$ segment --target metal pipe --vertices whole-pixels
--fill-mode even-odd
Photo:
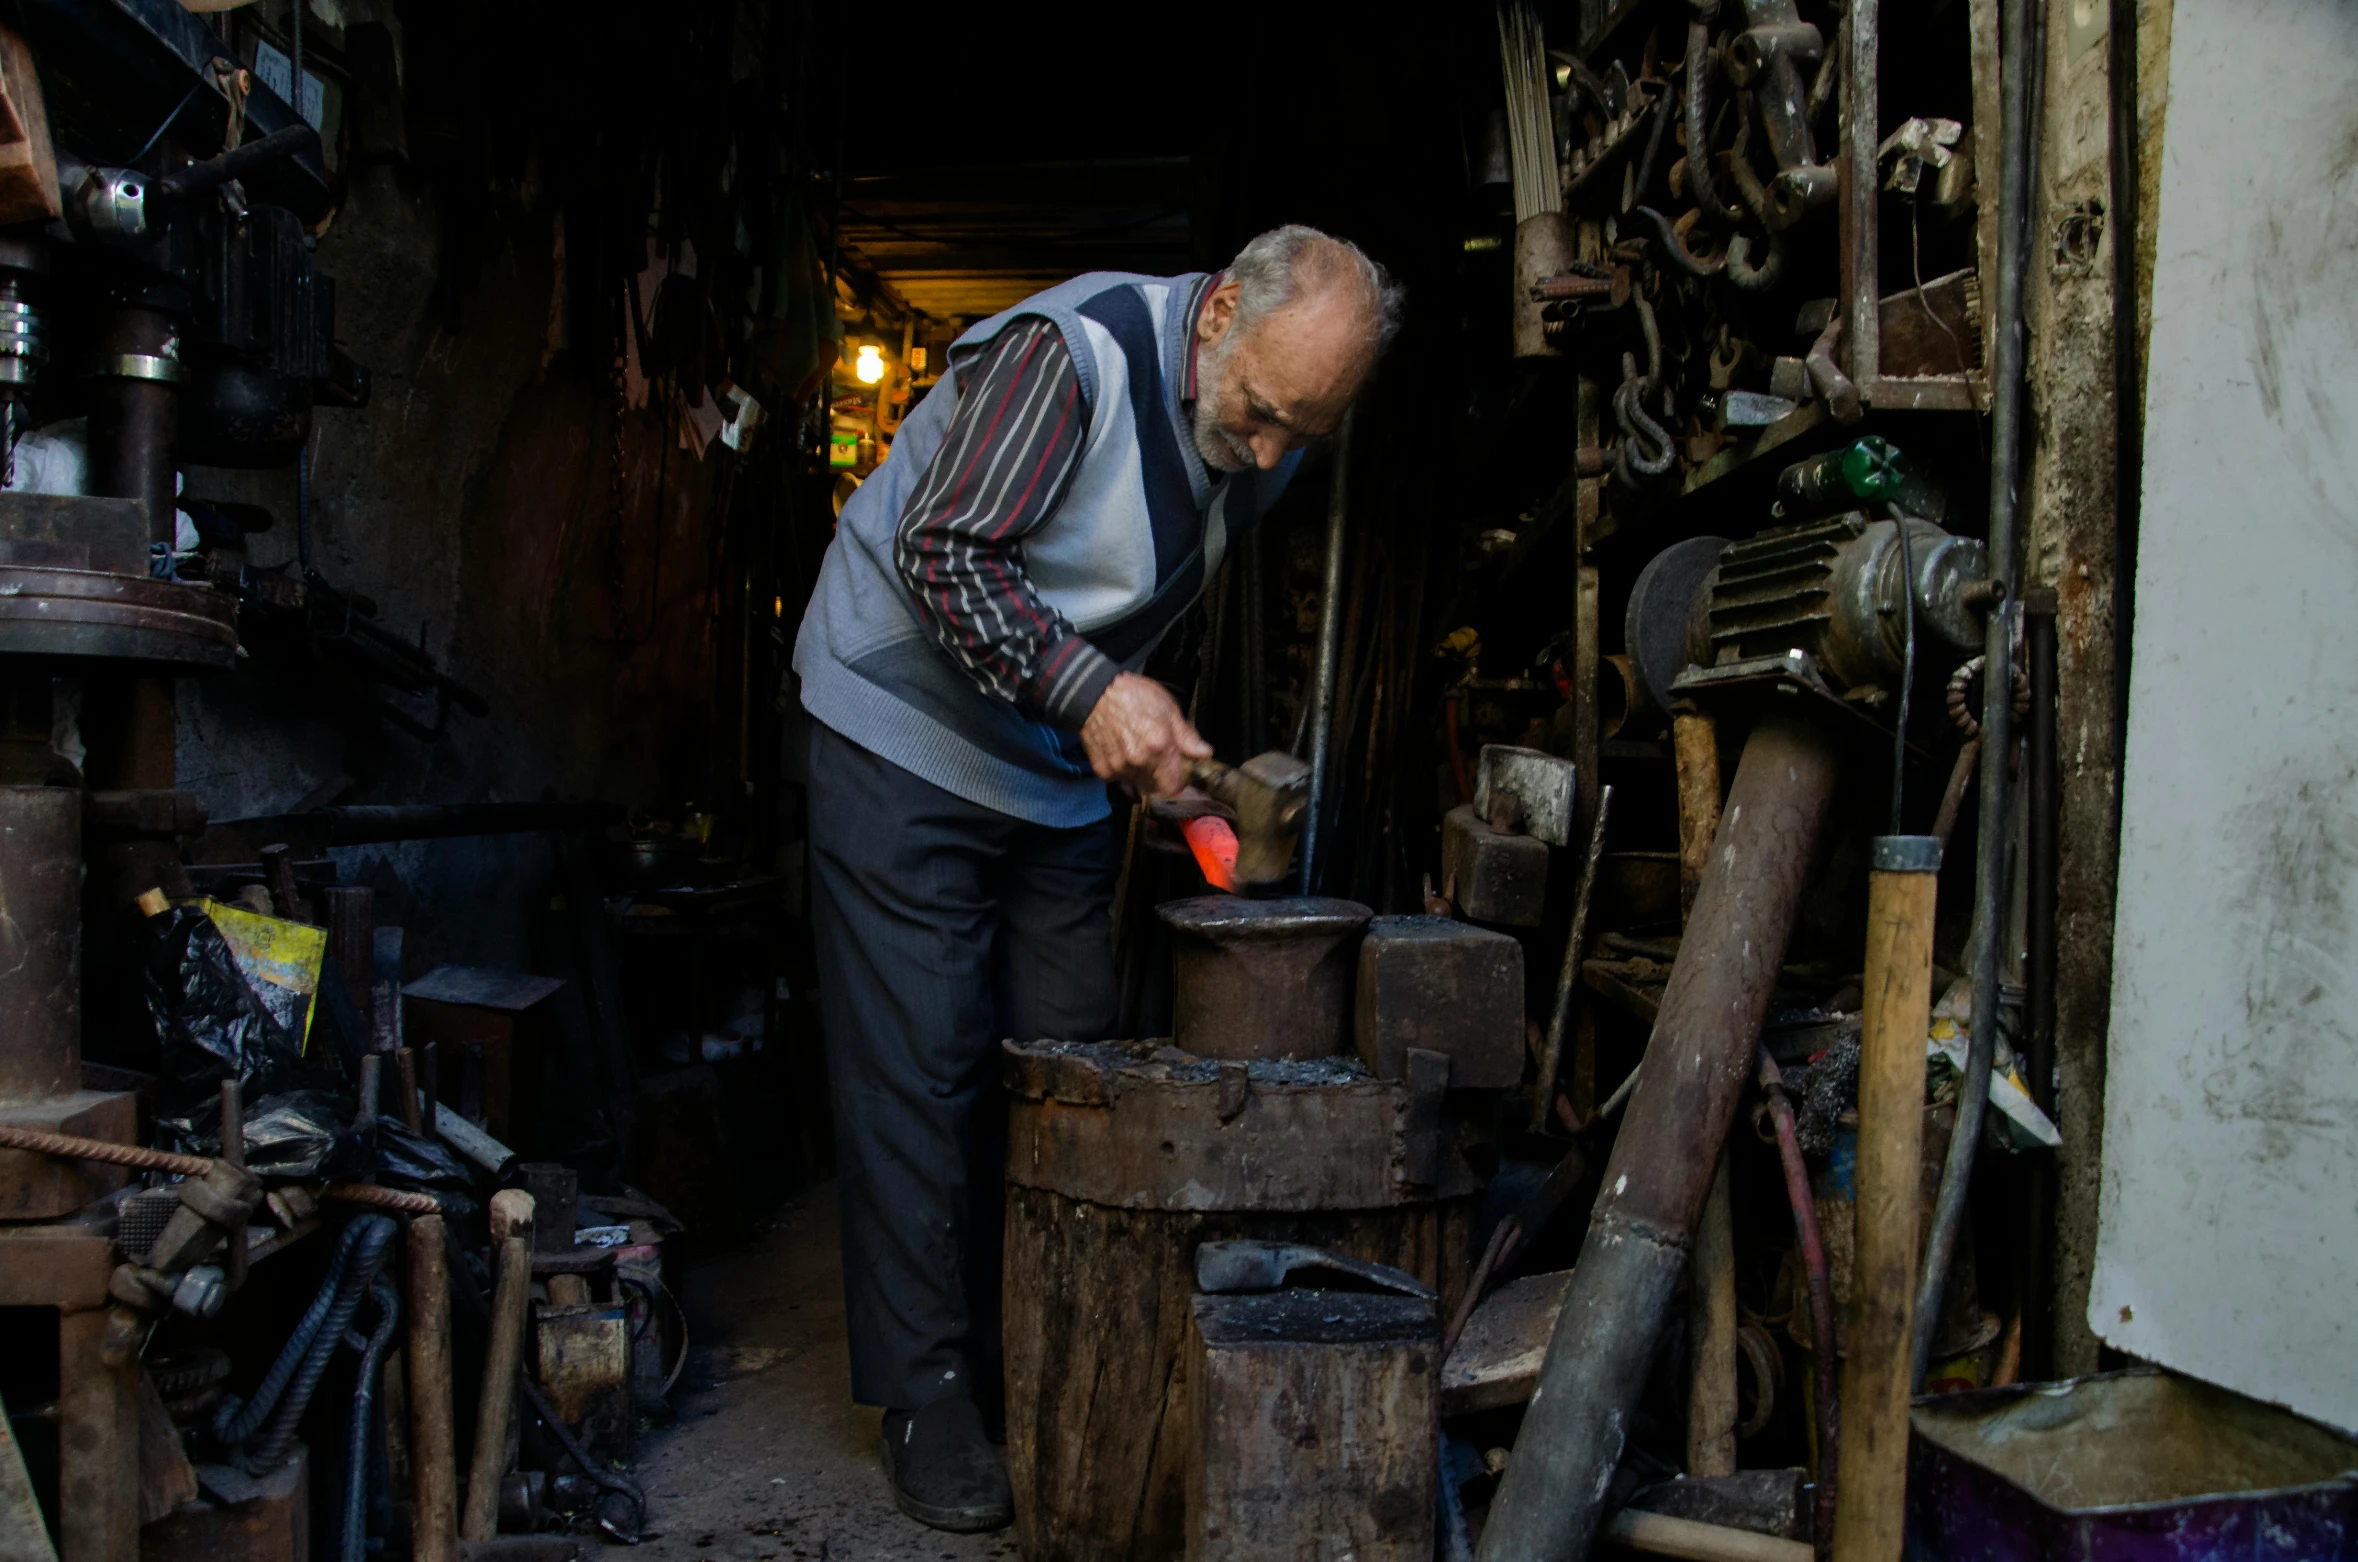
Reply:
[[[1839,1469],[1839,1408],[1836,1381],[1836,1339],[1830,1262],[1816,1215],[1816,1205],[1791,1103],[1774,1059],[1763,1046],[1758,1053],[1759,1077],[1767,1100],[1807,1284],[1818,1422],[1818,1469],[1812,1530],[1821,1559],[1831,1554]]]
[[[2023,292],[2031,171],[2028,155],[2036,106],[2029,91],[2034,32],[2032,0],[2003,0],[2002,161],[1991,412],[1990,518],[1986,552],[2000,600],[1985,626],[1975,920],[1983,932],[1972,973],[1973,1005],[1969,1062],[1958,1092],[1957,1115],[1924,1252],[1914,1305],[1912,1385],[1922,1383],[1941,1312],[1942,1293],[1960,1231],[1986,1106],[1998,1024],[2007,869],[2013,686],[2012,652],[2013,602],[2021,567],[2018,516],[2025,358]]]
[[[1941,847],[1933,836],[1886,835],[1873,842],[1863,984],[1864,996],[1856,1173],[1855,1271],[1839,1402],[1843,1433],[1833,1546],[1834,1562],[1900,1562],[1906,1508],[1912,1337],[1910,1315],[1921,1177],[1925,1039],[1930,1016],[1933,933]]]
[[[1346,413],[1333,444],[1321,602],[1309,707],[1311,722],[1311,788],[1300,848],[1302,893],[1316,893],[1323,809],[1330,785],[1332,735],[1344,591],[1343,568],[1348,507],[1348,478],[1355,410]]]
[[[345,1488],[339,1562],[367,1562],[365,1511],[371,1471],[368,1457],[377,1380],[385,1356],[400,1321],[399,1290],[390,1277],[380,1272],[376,1277],[371,1295],[378,1309],[378,1322],[364,1346],[358,1372],[347,1436]]]
[[[1481,1543],[1483,1562],[1574,1562],[1588,1553],[1687,1253],[1744,1081],[1752,1072],[1758,1037],[1841,767],[1835,736],[1792,720],[1769,720],[1754,729],[1739,763],[1718,837],[1660,1012],[1521,1434]]]
[[[69,1096],[81,1087],[81,1052],[82,792],[72,787],[0,786],[0,903],[8,911],[9,948],[0,972],[0,1103],[31,1103]]]
[[[281,1467],[294,1441],[297,1428],[335,1352],[340,1348],[361,1300],[372,1287],[399,1225],[387,1215],[357,1216],[346,1229],[360,1233],[348,1243],[350,1261],[335,1285],[330,1306],[260,1444],[245,1463],[258,1474]]]
[[[1258,527],[1245,535],[1242,545],[1240,644],[1243,686],[1241,710],[1246,735],[1240,751],[1248,755],[1260,753],[1267,743],[1264,653],[1264,600],[1262,580],[1262,538]]]
[[[2138,545],[2141,523],[2143,377],[2137,303],[2141,189],[2138,49],[2139,9],[2137,0],[2109,0],[2108,59],[2109,185],[2113,267],[2112,334],[2114,405],[2114,550],[2110,605],[2113,647],[2113,757],[2116,765],[2125,752]],[[2116,831],[2119,787],[2113,789]]]

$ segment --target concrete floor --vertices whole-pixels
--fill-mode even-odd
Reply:
[[[742,1251],[692,1267],[682,1287],[691,1340],[689,1365],[672,1397],[678,1419],[644,1439],[639,1476],[648,1495],[650,1538],[633,1555],[681,1562],[898,1559],[949,1562],[1017,1555],[1010,1533],[958,1537],[926,1529],[894,1509],[876,1454],[878,1412],[850,1404],[834,1191],[831,1183],[779,1214]],[[584,1556],[604,1551],[590,1541]]]

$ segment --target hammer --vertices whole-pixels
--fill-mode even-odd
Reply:
[[[1235,874],[1240,884],[1254,886],[1273,884],[1286,877],[1308,801],[1310,770],[1307,764],[1285,752],[1272,750],[1233,768],[1214,760],[1193,760],[1189,768],[1189,781],[1234,811],[1239,845]]]

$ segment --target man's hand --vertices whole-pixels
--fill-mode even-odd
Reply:
[[[1161,684],[1137,674],[1121,673],[1107,687],[1081,728],[1081,737],[1095,774],[1142,795],[1173,795],[1184,789],[1190,759],[1212,757],[1212,747],[1202,739]]]

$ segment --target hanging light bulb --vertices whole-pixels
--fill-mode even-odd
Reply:
[[[855,365],[855,376],[860,383],[871,385],[879,383],[884,376],[885,368],[881,355],[881,348],[874,344],[866,344],[858,347]]]

